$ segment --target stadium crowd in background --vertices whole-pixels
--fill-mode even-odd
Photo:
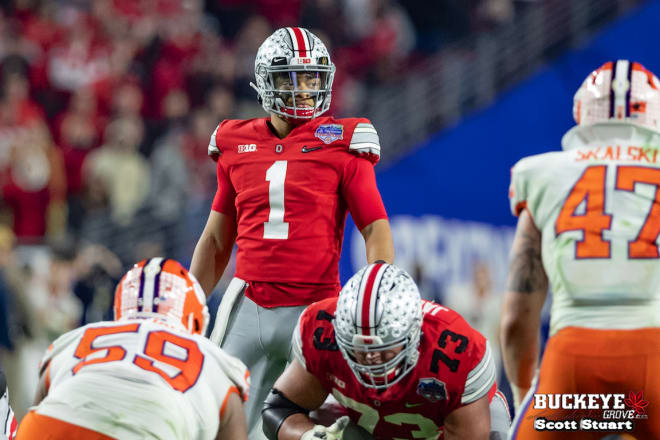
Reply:
[[[253,57],[259,44],[278,26],[294,23],[316,30],[329,45],[337,67],[331,111],[337,115],[355,114],[368,85],[395,80],[414,59],[425,56],[426,42],[440,40],[447,42],[463,36],[484,21],[475,17],[478,3],[492,4],[508,2],[466,2],[462,8],[443,1],[443,14],[424,15],[429,7],[383,0],[309,1],[235,1],[165,0],[143,1],[99,0],[92,2],[61,1],[55,2],[22,0],[7,6],[0,20],[0,78],[3,93],[0,105],[0,166],[5,213],[12,215],[13,228],[19,243],[38,243],[46,236],[56,236],[65,232],[113,247],[112,237],[145,216],[163,228],[180,222],[181,208],[197,203],[206,206],[215,188],[213,164],[206,160],[207,138],[219,121],[231,116],[242,118],[263,115],[248,84],[253,74]],[[113,250],[127,263],[141,256],[128,255],[137,248]],[[432,20],[442,15],[458,18],[452,27]],[[447,30],[444,37],[433,38],[427,27]],[[415,25],[421,26],[422,42],[416,45]],[[162,239],[156,244],[176,248],[181,243],[165,243]]]
[[[17,415],[22,416],[32,396],[32,380],[40,353],[56,336],[85,323],[108,319],[113,286],[131,262],[161,254],[186,261],[203,226],[216,187],[215,166],[205,153],[212,131],[221,119],[264,116],[249,83],[253,76],[254,55],[260,43],[277,27],[293,24],[308,27],[326,41],[337,66],[331,112],[336,115],[358,114],[373,85],[396,82],[414,64],[432,55],[439,47],[511,18],[520,1],[502,0],[442,1],[437,9],[430,10],[430,2],[379,0],[252,0],[128,0],[60,1],[14,0],[0,5],[0,284],[0,323],[7,331],[2,333],[0,354],[12,387]]]

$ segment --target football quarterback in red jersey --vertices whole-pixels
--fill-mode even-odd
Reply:
[[[365,240],[368,261],[392,261],[394,253],[389,222],[376,183],[373,167],[380,157],[378,133],[368,119],[360,118],[337,119],[322,115],[329,109],[334,68],[324,43],[308,30],[294,27],[278,29],[259,48],[255,63],[256,88],[260,102],[271,117],[246,120],[226,120],[219,124],[210,141],[209,154],[217,159],[218,188],[209,218],[192,258],[191,271],[199,280],[207,294],[211,292],[224,271],[235,242],[237,247],[235,276],[223,298],[211,338],[229,353],[242,359],[253,373],[248,405],[248,423],[258,439],[261,406],[276,377],[282,372],[289,357],[291,336],[299,315],[307,304],[337,295],[339,291],[338,265],[346,216],[349,211]]]
[[[409,275],[394,265],[376,263],[362,269],[348,281],[337,298],[330,298],[310,305],[303,313],[295,330],[292,345],[295,359],[276,382],[266,401],[263,411],[264,432],[270,440],[294,440],[355,438],[364,439],[489,439],[505,438],[510,422],[505,400],[496,389],[495,378],[496,371],[489,342],[455,312],[432,302],[421,300],[417,287]],[[342,416],[329,427],[315,424],[308,416],[309,411],[319,408],[330,392],[344,409],[352,422],[348,425]]]

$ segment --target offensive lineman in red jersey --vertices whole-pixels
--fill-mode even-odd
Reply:
[[[496,372],[489,342],[455,312],[437,304],[421,299],[416,285],[409,275],[394,265],[376,263],[365,267],[350,279],[337,298],[330,298],[310,305],[301,316],[293,337],[292,345],[295,359],[278,380],[266,401],[263,412],[265,434],[270,440],[353,439],[393,439],[397,438],[446,439],[505,439],[510,422],[504,397],[496,390],[495,377]],[[330,392],[345,409],[352,423],[347,425],[342,416],[328,428],[315,424],[306,413],[320,407]]]
[[[271,35],[258,50],[255,62],[256,89],[264,109],[270,113],[270,118],[222,121],[211,137],[208,153],[217,159],[218,188],[207,224],[194,251],[190,269],[209,295],[224,271],[234,244],[238,246],[235,275],[223,298],[211,338],[220,344],[224,350],[245,362],[250,370],[252,382],[247,407],[251,440],[261,437],[260,412],[265,397],[289,359],[291,335],[299,315],[307,304],[337,295],[340,289],[338,267],[346,215],[349,210],[365,241],[368,261],[393,261],[394,253],[389,222],[376,184],[373,166],[379,159],[380,149],[378,136],[372,124],[365,118],[338,119],[320,115],[329,109],[334,68],[323,42],[303,28],[281,28]]]

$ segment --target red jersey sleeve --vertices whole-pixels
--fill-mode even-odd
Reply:
[[[304,366],[307,371],[319,378],[324,377],[323,373],[328,367],[327,354],[333,352],[339,352],[334,335],[334,329],[332,325],[333,314],[336,307],[336,298],[330,298],[314,303],[305,309],[300,318],[292,340],[294,357]]]
[[[236,216],[236,212],[235,201],[236,193],[224,167],[223,168],[222,158],[221,156],[217,163],[217,178],[218,186],[212,205],[212,210],[234,217]]]
[[[424,320],[422,329],[423,337],[419,365],[429,369],[422,375],[435,378],[446,384],[447,398],[446,414],[486,396],[492,397],[496,387],[495,382],[496,368],[490,345],[484,336],[471,326],[457,312],[429,301],[423,300]]]
[[[348,206],[354,221],[359,230],[361,230],[376,220],[381,219],[387,219],[387,214],[380,194],[377,187],[375,174],[372,163],[364,158],[358,157],[354,157],[347,161],[344,167],[344,171],[341,188],[342,195]]]

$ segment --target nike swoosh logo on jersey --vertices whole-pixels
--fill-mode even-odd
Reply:
[[[405,406],[405,407],[410,408],[416,407],[424,404],[422,403],[407,403],[406,401]]]
[[[321,149],[323,147],[321,146],[312,147],[304,146],[301,151],[304,153],[306,153]]]

